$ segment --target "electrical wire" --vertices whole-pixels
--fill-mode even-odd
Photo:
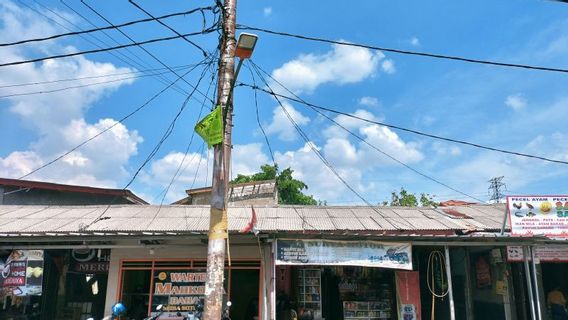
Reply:
[[[560,68],[538,66],[523,64],[519,64],[495,61],[447,55],[413,51],[397,49],[354,43],[333,40],[316,37],[294,34],[286,32],[275,31],[267,29],[242,25],[237,25],[236,29],[262,32],[264,33],[289,37],[300,39],[326,43],[347,46],[376,50],[400,54],[426,57],[440,59],[451,60],[472,63],[496,66],[504,67],[519,68],[533,70],[564,73],[568,73],[568,69]]]
[[[129,0],[129,4],[130,3],[137,8],[152,18],[153,21],[156,21],[173,32],[177,35],[182,36],[183,41],[184,40],[191,45],[195,47],[200,50],[203,53],[204,57],[207,57],[207,52],[202,48],[194,42],[185,37],[183,37],[179,32],[168,25],[159,19],[156,18],[150,13],[144,9],[138,4],[131,0]],[[200,8],[195,10],[199,10],[203,13],[203,8]],[[207,7],[208,10],[212,10],[214,8],[212,7]],[[204,25],[205,27],[205,22]]]
[[[105,52],[132,67],[136,69],[140,67],[143,69],[147,67],[124,54],[119,50],[115,52],[109,51]],[[75,28],[78,30],[83,30],[74,23],[57,12],[42,4],[36,0],[34,0],[35,3]],[[28,5],[20,0],[17,0],[23,5],[52,22],[73,33],[73,30],[69,28],[48,16],[44,13]],[[86,34],[103,45],[102,46],[90,40],[89,38],[82,34],[78,36],[98,48],[103,48],[103,46],[109,47],[109,45],[91,33]],[[172,83],[163,75],[156,78],[158,81],[166,85]],[[177,85],[172,86],[174,90],[183,94],[187,94],[187,92]],[[61,1],[63,5],[64,5],[84,19],[87,19],[78,13],[73,8],[69,6],[62,0]],[[125,48],[126,51],[130,52],[130,48]],[[102,32],[106,35],[105,31]]]
[[[21,180],[49,166],[65,157],[86,144],[100,136],[106,132],[110,130],[120,123],[122,123],[126,120],[132,116],[137,113],[148,105],[154,100],[166,91],[176,83],[183,77],[189,74],[189,73],[195,69],[190,69],[173,82],[169,84],[158,92],[145,102],[134,110],[121,118],[112,125],[109,126],[65,152],[44,164],[34,169],[22,176],[17,179]]]
[[[161,16],[131,21],[126,22],[118,25],[113,26],[99,27],[92,29],[63,33],[44,37],[21,40],[13,42],[4,43],[0,43],[0,47],[5,47],[24,44],[31,43],[40,42],[57,39],[63,37],[74,36],[96,32],[106,30],[115,29],[123,27],[130,26],[146,22],[157,21],[161,22],[160,20],[178,16],[188,15],[198,11],[205,10],[212,10],[212,7],[204,7],[181,12],[178,12]],[[177,35],[182,36],[181,33]]]
[[[193,157],[188,163],[182,170],[184,164],[195,136],[195,130],[191,130],[190,138],[185,150],[183,158],[171,179],[168,185],[161,193],[164,193],[160,203],[160,207],[162,205],[171,187],[174,183],[177,178],[186,170],[188,165],[193,162]],[[207,100],[204,99],[201,105],[199,113],[197,117],[196,123],[200,121],[201,117],[205,104]],[[213,84],[215,79],[215,73],[216,72],[212,71],[212,76],[206,94],[208,95]]]
[[[244,83],[240,83],[236,86],[244,86],[252,88],[252,89],[261,91],[273,96],[282,98],[299,103],[306,106],[326,111],[373,124],[379,125],[393,129],[399,130],[426,137],[453,143],[460,144],[491,151],[522,157],[530,158],[558,164],[568,165],[568,161],[558,160],[530,154],[524,153],[493,147],[483,145],[463,140],[455,139],[432,134],[416,130],[369,119],[344,112],[334,109],[313,104],[301,99],[291,97],[273,92],[260,87]]]
[[[355,195],[359,198],[368,206],[380,214],[369,201],[368,201],[346,181],[337,171],[334,167],[321,153],[314,145],[310,140],[306,134],[293,118],[289,112],[278,97],[274,95],[280,107],[294,127],[312,151],[322,162],[338,179],[342,184],[346,187]],[[255,64],[251,64],[259,77],[268,88],[269,90],[273,92],[268,83],[260,71],[257,69]]]
[[[326,114],[318,110],[317,108],[311,107],[311,109],[336,125],[348,133],[376,151],[401,165],[419,175],[444,187],[448,189],[456,192],[467,197],[475,200],[480,202],[484,202],[484,201],[474,196],[459,190],[414,168],[409,165],[386,152],[374,145],[370,143],[364,138],[345,127],[332,118]],[[264,73],[283,88],[293,95],[297,99],[304,101],[287,88],[280,82],[274,78],[267,72],[262,69],[251,60],[251,64],[256,68]]]
[[[143,43],[138,43],[137,46],[138,47],[151,57],[169,70],[178,77],[178,74],[173,70],[165,63],[155,55],[145,48],[143,47]],[[114,25],[111,21],[106,18],[99,12],[83,0],[80,0],[82,4],[110,25]],[[205,94],[195,87],[188,81],[182,78],[182,81],[194,89],[200,94],[205,97],[208,98]],[[132,43],[136,43],[136,41],[121,29],[117,28],[116,30],[118,31],[132,42]],[[188,36],[188,34],[181,34],[175,36],[178,38],[184,38]],[[202,33],[206,31],[206,29],[202,29]],[[215,27],[213,26],[207,30]],[[214,102],[212,99],[211,101],[213,104]],[[207,57],[207,54],[204,55]],[[202,51],[204,50],[200,48]]]
[[[257,92],[256,90],[253,90],[254,94],[255,103],[256,117],[257,123],[262,133],[266,143],[268,149],[274,166],[276,166],[276,163],[273,151],[267,135],[261,123],[259,111]],[[256,86],[256,80],[253,72],[250,66],[249,67],[247,63],[246,68],[249,70],[251,77],[254,86]]]
[[[209,60],[209,65],[205,68],[204,68],[198,81],[190,95],[185,98],[178,111],[162,135],[161,139],[157,143],[142,163],[137,169],[129,181],[121,190],[125,190],[133,183],[138,175],[145,166],[157,153],[165,141],[166,141],[173,131],[176,123],[179,117],[186,107],[189,102],[190,98],[196,91],[208,68],[213,62],[213,58],[206,58],[203,60]],[[80,230],[85,230],[94,224],[106,218],[103,218],[104,214],[108,211],[118,198],[118,196],[115,196],[101,213],[94,219],[90,223],[81,225]],[[161,206],[159,206],[153,218],[149,222],[148,226],[154,222],[160,212]]]
[[[131,61],[137,64],[145,67],[150,64],[138,55],[130,48],[125,48],[125,50],[129,55],[120,51],[117,52]],[[66,3],[64,0],[59,1],[67,8],[80,17],[90,25],[95,28],[99,28],[91,20],[74,8]],[[101,33],[117,45],[121,44],[106,31],[104,29]],[[168,83],[170,82],[169,78],[163,76],[159,76],[160,82],[164,83]],[[94,36],[95,35],[90,35],[102,43],[106,46],[110,46],[110,45]],[[187,95],[188,93],[179,86],[179,89]],[[173,87],[178,89],[177,85]],[[78,26],[75,27],[81,30]]]
[[[105,74],[94,76],[90,76],[71,78],[67,78],[52,80],[22,83],[6,85],[0,85],[0,89],[10,88],[17,87],[22,87],[38,85],[66,82],[85,80],[91,79],[104,78],[118,76],[136,74],[140,73],[153,72],[159,72],[168,69],[166,68],[154,68],[152,69],[137,70],[128,72],[114,73]],[[182,65],[178,66],[172,67],[173,69],[180,70],[191,68],[194,65]]]
[[[185,109],[188,104],[191,97],[198,89],[197,89],[204,77],[208,67],[212,64],[214,59],[210,58],[206,58],[209,62],[209,66],[204,69],[199,78],[197,84],[193,88],[189,96],[185,100],[163,134],[162,137],[144,161],[138,168],[130,180],[123,189],[127,189],[134,181],[138,175],[145,166],[157,153],[160,149],[163,144],[169,137],[173,131],[175,127],[177,121],[182,113]]]
[[[104,48],[81,51],[71,53],[55,55],[26,60],[15,61],[3,63],[0,63],[0,67],[12,66],[37,62],[56,59],[63,58],[71,57],[80,55],[96,53],[103,52],[125,48],[147,44],[173,40],[181,37],[176,35],[170,37],[156,38],[144,41],[130,43],[117,46]],[[210,33],[215,31],[214,28],[197,32],[189,33],[182,35],[185,36],[189,36],[200,35]],[[171,70],[175,75],[175,71]],[[172,69],[168,67],[168,70]]]
[[[13,98],[13,97],[35,95],[42,94],[46,94],[58,92],[75,89],[93,86],[107,84],[129,80],[158,75],[159,74],[166,74],[171,72],[169,71],[165,71],[160,73],[144,74],[136,76],[122,78],[110,80],[91,83],[73,86],[65,87],[54,89],[29,92],[9,94],[7,95],[0,95],[0,99]]]

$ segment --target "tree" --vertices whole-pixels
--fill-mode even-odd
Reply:
[[[395,206],[400,206],[413,207],[418,206],[419,202],[421,206],[428,207],[437,207],[438,203],[433,200],[431,195],[425,193],[421,193],[419,198],[413,193],[409,192],[403,188],[401,188],[399,193],[393,192],[391,194],[391,201],[383,201],[381,205],[388,206],[386,205]]]
[[[281,204],[317,205],[318,201],[313,198],[313,196],[304,194],[302,190],[307,190],[308,186],[303,182],[292,177],[293,171],[291,168],[287,168],[280,172],[279,172],[277,164],[273,165],[264,164],[260,168],[262,172],[255,173],[251,175],[244,175],[238,174],[236,178],[230,183],[243,183],[255,181],[270,180],[275,180],[278,192],[278,202]]]

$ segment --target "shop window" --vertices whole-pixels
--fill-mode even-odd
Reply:
[[[320,319],[333,320],[388,320],[397,318],[396,305],[395,272],[387,269],[345,266],[312,268],[302,267],[281,268],[279,272],[287,274],[291,271],[293,277],[285,277],[279,281],[277,300],[277,319],[290,319],[290,314],[296,312],[299,320],[316,320]],[[292,282],[290,286],[286,285],[286,278]]]
[[[163,316],[173,316],[179,312],[185,313],[195,311],[198,301],[204,297],[206,270],[206,261],[198,260],[151,260],[147,261],[123,261],[122,265],[121,300],[127,307],[128,317],[136,319],[145,317],[155,311],[158,305],[164,305],[166,312]],[[232,300],[231,315],[233,319],[240,319],[255,320],[258,316],[258,305],[260,274],[260,263],[256,261],[238,261],[232,267],[225,267],[223,301]]]

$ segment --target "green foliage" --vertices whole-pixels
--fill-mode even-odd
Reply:
[[[414,207],[419,205],[426,207],[437,207],[438,203],[435,202],[429,194],[421,193],[419,198],[413,193],[409,192],[403,188],[401,188],[399,193],[393,192],[391,194],[391,198],[390,202],[388,201],[383,201],[381,205],[388,206],[386,205],[395,206],[399,206]]]
[[[243,183],[255,181],[270,180],[276,180],[279,200],[280,204],[314,205],[318,205],[318,201],[313,198],[313,196],[304,194],[302,190],[307,190],[308,186],[303,182],[292,177],[293,171],[291,168],[287,168],[280,172],[277,165],[270,165],[266,164],[261,166],[261,172],[256,173],[248,176],[239,174],[237,176],[231,183]]]

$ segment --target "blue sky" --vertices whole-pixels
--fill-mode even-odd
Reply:
[[[396,125],[491,146],[568,161],[567,131],[568,99],[566,74],[478,65],[319,43],[259,33],[260,38],[252,60],[306,101]],[[338,1],[239,1],[237,22],[245,25],[377,46],[568,69],[568,5],[551,1],[448,1],[358,1],[356,6]],[[50,90],[118,79],[124,80],[56,92],[0,99],[0,177],[19,177],[47,162],[110,125],[139,106],[165,86],[154,77],[134,77],[131,72],[164,67],[137,47],[111,54],[101,53],[0,69],[0,95]],[[509,194],[566,194],[568,166],[504,155],[444,142],[339,117],[335,119],[382,150],[419,171],[481,200],[487,200],[488,179],[503,175]],[[137,114],[56,163],[36,173],[27,179],[120,188],[124,187],[152,151],[186,97],[170,89]],[[435,200],[470,199],[422,177],[360,143],[322,117],[298,103],[286,103],[287,108],[306,133],[314,147],[319,149],[345,180],[371,203],[381,202],[399,188],[436,195]],[[183,156],[202,104],[206,113],[213,105],[196,93],[178,120],[171,135],[142,170],[130,188],[147,200],[157,203],[183,160],[183,166],[164,200],[169,203],[183,197],[184,189],[210,184],[212,160],[197,136],[191,145],[187,156]],[[258,100],[260,117],[280,167],[293,167],[296,177],[309,184],[308,193],[331,204],[363,204],[319,160],[292,127],[274,99],[259,92]],[[0,43],[93,27],[64,3],[99,27],[108,25],[79,1],[20,0],[0,3]],[[238,87],[235,92],[233,175],[254,173],[260,165],[272,161],[256,120],[254,93],[248,88]],[[2,62],[83,50],[129,43],[128,39],[114,30],[95,38],[74,36],[46,42],[0,48]],[[203,58],[198,50],[180,39],[146,45],[146,49],[171,67],[199,63]],[[125,1],[86,1],[111,22],[118,23],[145,18],[143,13]],[[211,5],[206,1],[170,1],[163,3],[139,0],[139,4],[156,16]],[[122,29],[136,41],[174,35],[158,23],[146,23]],[[201,30],[200,14],[169,19],[165,22],[183,33]],[[216,48],[216,33],[192,38],[209,52]],[[100,78],[15,87],[2,87],[15,84],[95,76]],[[195,85],[203,68],[199,67],[185,79]],[[253,83],[248,69],[243,68],[238,81]],[[212,76],[208,72],[198,88],[206,93]],[[179,86],[190,92],[190,86],[180,81]],[[175,77],[160,70],[171,82]]]

